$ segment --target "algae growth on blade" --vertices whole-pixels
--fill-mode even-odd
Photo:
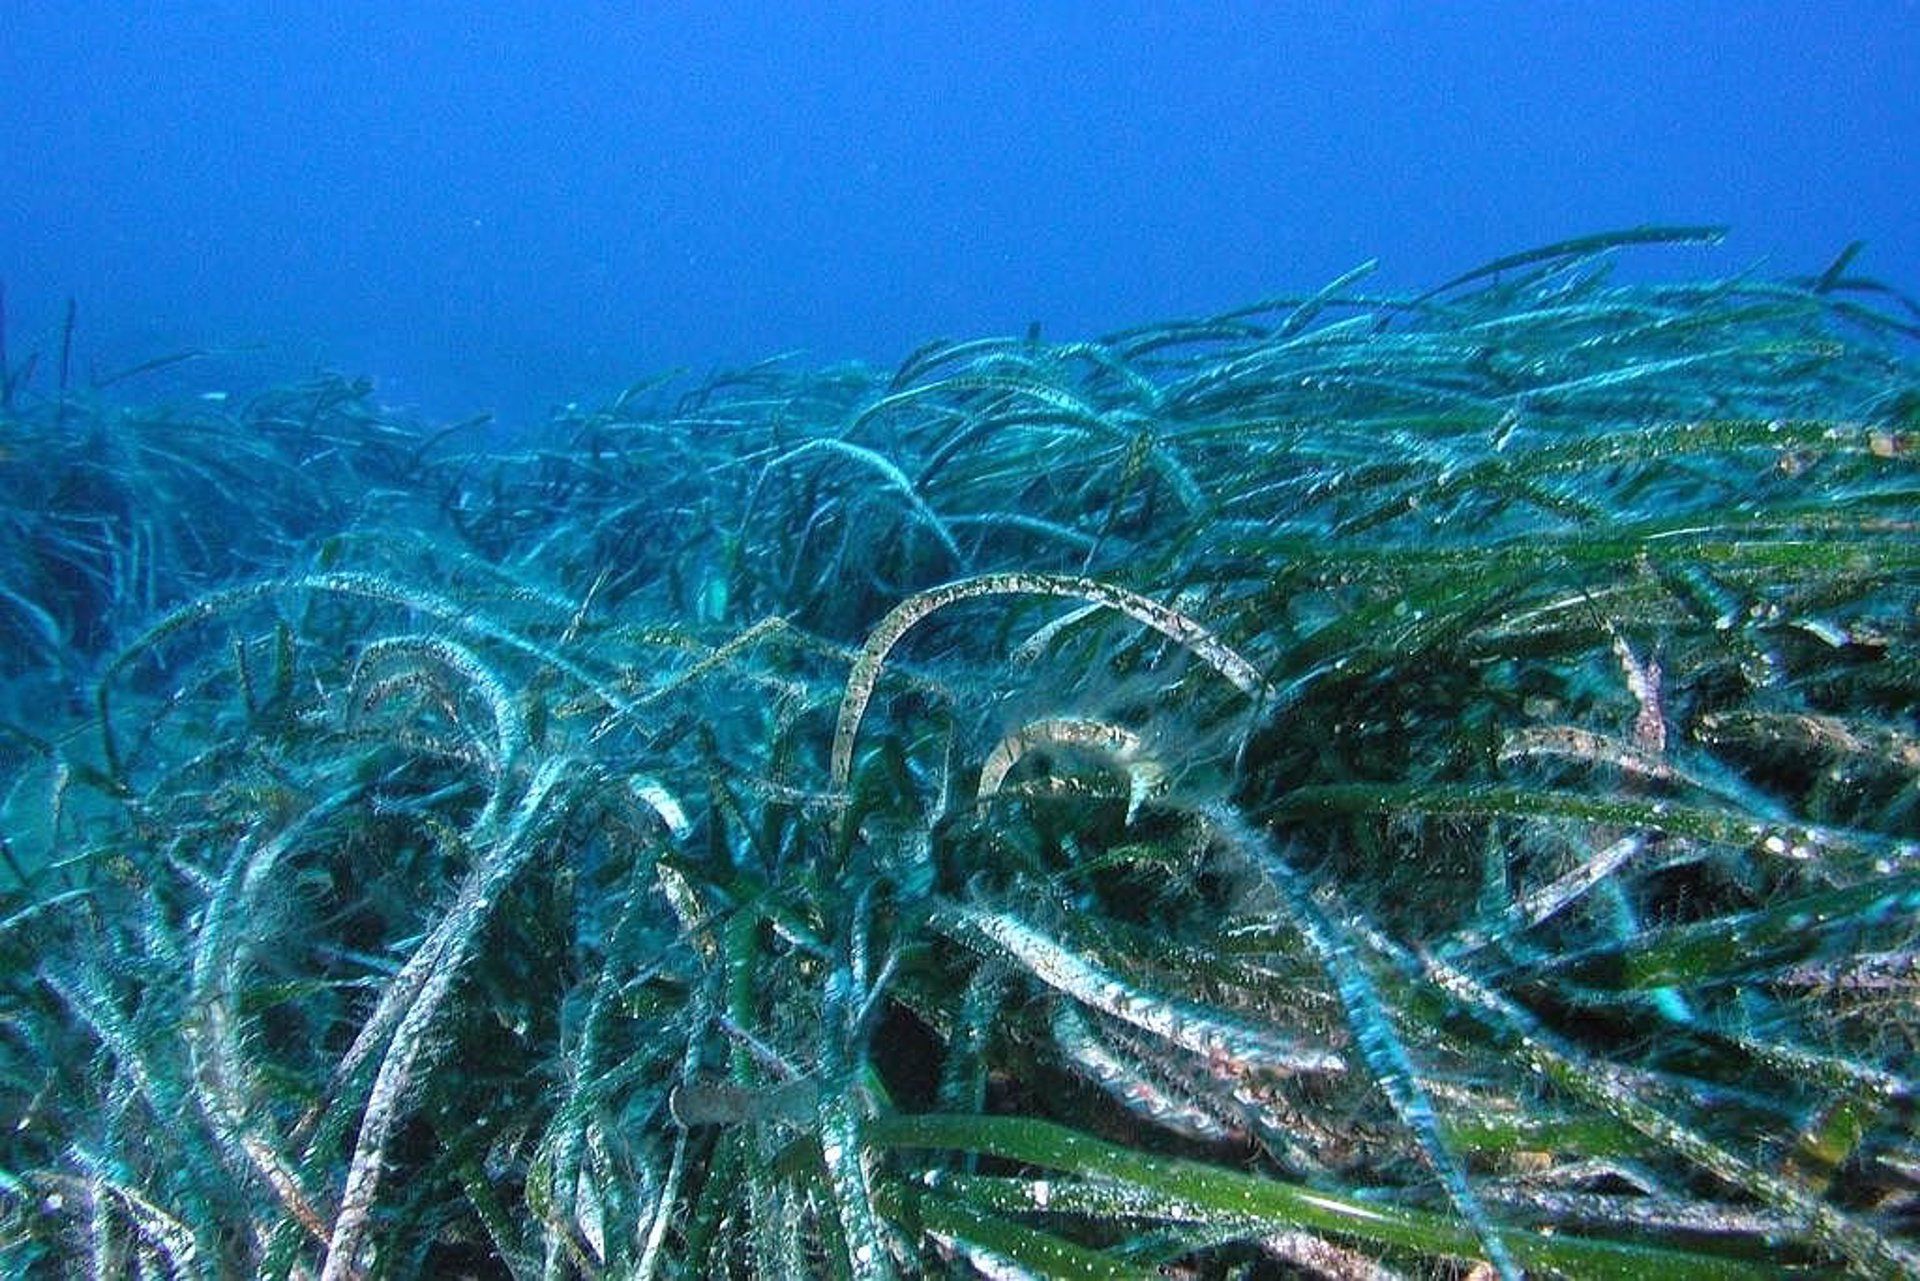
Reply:
[[[8,368],[0,440],[0,949],[0,1259],[10,1274],[342,1276],[1311,1275],[1526,1273],[1603,1276],[1916,1271],[1920,1146],[1912,1129],[1920,1024],[1920,373],[1920,311],[1839,261],[1811,278],[1625,283],[1610,268],[1642,245],[1714,240],[1712,228],[1596,235],[1509,256],[1417,296],[1369,294],[1365,269],[1302,296],[1065,343],[1031,336],[928,343],[892,370],[773,361],[701,383],[653,382],[510,443],[388,414],[370,384],[329,377],[222,399],[151,405]]]

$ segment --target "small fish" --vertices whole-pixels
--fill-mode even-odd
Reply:
[[[724,1126],[773,1121],[808,1124],[816,1117],[820,1090],[811,1078],[801,1077],[779,1084],[757,1089],[745,1087],[717,1078],[706,1078],[676,1085],[669,1096],[669,1110],[681,1127]]]

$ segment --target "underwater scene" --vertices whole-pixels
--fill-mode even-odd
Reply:
[[[1029,334],[929,342],[892,369],[775,359],[723,375],[640,383],[517,444],[384,411],[368,382],[322,376],[237,397],[145,404],[72,380],[60,351],[8,356],[0,466],[0,855],[0,1259],[9,1275],[663,1277],[1906,1276],[1920,1263],[1920,459],[1920,308],[1837,259],[1814,276],[1626,284],[1613,267],[1650,245],[1716,239],[1717,228],[1645,228],[1520,251],[1414,294],[1375,293],[1361,268],[1313,292],[1067,342]]]
[[[1165,1278],[1171,1281],[1920,1277],[1920,143],[1920,14],[1912,0],[1561,3],[708,4],[19,0],[0,30],[0,838],[0,1277],[233,1281]]]

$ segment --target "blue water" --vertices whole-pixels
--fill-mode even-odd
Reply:
[[[1635,259],[1635,269],[1697,275],[1818,272],[1853,238],[1870,242],[1855,270],[1919,291],[1920,5],[1889,0],[1758,3],[748,4],[177,3],[7,0],[0,31],[0,263],[13,357],[55,345],[67,297],[77,300],[76,376],[196,345],[219,349],[191,378],[299,373],[318,364],[375,377],[386,400],[446,416],[492,408],[507,421],[537,421],[557,401],[600,399],[638,375],[682,364],[698,371],[800,348],[813,363],[856,357],[890,364],[927,337],[1017,332],[1036,320],[1057,339],[1309,289],[1371,257],[1381,288],[1412,288],[1540,242],[1637,223],[1728,222],[1726,245]]]

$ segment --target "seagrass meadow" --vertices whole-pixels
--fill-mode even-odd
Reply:
[[[1416,297],[1368,293],[1364,269],[1309,295],[1062,344],[1039,336],[928,343],[892,371],[775,361],[716,378],[646,383],[511,444],[386,413],[367,384],[329,377],[244,395],[136,405],[137,379],[81,387],[62,356],[5,358],[0,487],[0,1271],[102,1277],[1207,1277],[1912,1275],[1920,1269],[1920,464],[1920,311],[1839,260],[1816,277],[1625,283],[1620,258],[1714,233],[1684,227],[1594,237],[1513,255]]]

